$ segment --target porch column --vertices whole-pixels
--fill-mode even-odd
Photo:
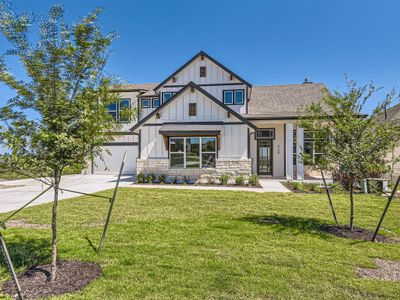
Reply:
[[[304,147],[304,129],[298,126],[297,127],[297,135],[296,150],[297,174],[297,180],[304,180],[304,168],[303,159],[302,155]]]
[[[286,142],[285,140],[286,146],[286,154],[285,152],[286,158],[286,179],[288,180],[292,180],[293,178],[293,124],[286,124],[286,133],[285,131],[286,137]]]

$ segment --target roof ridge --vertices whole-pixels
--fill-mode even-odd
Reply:
[[[264,85],[253,85],[253,87],[275,87],[292,86],[303,86],[320,85],[325,85],[325,84],[321,82],[317,82],[313,83],[310,82],[305,84],[304,83],[282,84]]]

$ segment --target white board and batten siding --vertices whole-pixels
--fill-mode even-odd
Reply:
[[[215,103],[200,92],[196,90],[192,92],[188,89],[180,95],[172,102],[159,111],[161,119],[157,119],[153,116],[145,125],[141,127],[141,159],[156,158],[168,158],[168,151],[165,147],[163,138],[159,133],[161,126],[164,122],[213,122],[236,123],[231,125],[223,124],[220,137],[220,149],[218,152],[218,158],[234,158],[243,159],[247,158],[247,125],[243,124],[237,124],[241,121],[233,116],[228,117],[227,111]],[[188,111],[189,103],[196,103],[197,109],[197,116],[189,116]],[[160,126],[155,125],[160,123]]]
[[[103,146],[102,147],[102,158],[99,156],[94,158],[93,165],[93,174],[111,174],[115,175],[119,172],[124,153],[127,152],[126,163],[123,172],[124,175],[132,174],[136,174],[136,162],[138,155],[138,136],[130,134],[122,135],[116,135],[113,140]],[[121,99],[125,98],[130,99],[131,106],[134,110],[137,106],[137,100],[138,92],[119,92]],[[131,122],[121,123],[120,132],[129,132],[131,127],[138,121],[133,118]]]
[[[230,108],[240,113],[246,113],[245,109],[247,98],[247,86],[234,77],[231,78],[231,74],[227,72],[206,57],[203,60],[199,57],[174,76],[175,82],[171,79],[160,89],[160,99],[163,92],[178,92],[181,88],[180,86],[185,85],[192,81],[198,85],[216,98],[222,101],[223,97],[223,90],[227,90],[240,89],[244,90],[244,97],[245,101],[243,105],[229,105]],[[200,66],[206,66],[206,77],[200,77]],[[178,85],[179,87],[171,87],[174,85]],[[225,85],[218,85],[223,84]]]

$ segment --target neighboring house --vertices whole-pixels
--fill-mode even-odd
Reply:
[[[307,82],[299,84],[268,86],[254,86],[207,54],[201,51],[159,84],[130,84],[121,86],[116,92],[121,93],[121,103],[109,107],[111,114],[123,124],[123,129],[112,143],[104,144],[105,162],[111,173],[116,173],[119,167],[123,152],[128,151],[127,165],[125,173],[148,173],[172,175],[190,175],[215,174],[248,175],[252,173],[290,179],[304,179],[305,168],[300,155],[303,150],[315,155],[312,140],[296,125],[302,106],[322,100],[324,85]],[[119,119],[119,108],[127,105],[139,107],[139,118],[135,122]],[[96,173],[104,173],[104,163],[97,159],[92,171]],[[106,155],[107,151],[111,152],[112,156]]]
[[[400,104],[398,104],[387,110],[383,116],[381,116],[381,120],[383,120],[398,125],[400,124]],[[390,165],[391,169],[390,178],[394,182],[400,174],[400,162],[396,162],[398,163],[393,163]],[[400,146],[394,148],[391,153],[388,154],[388,159],[391,160],[394,158],[399,158],[400,156]]]

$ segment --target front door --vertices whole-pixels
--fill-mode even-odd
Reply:
[[[273,144],[272,140],[258,140],[258,151],[257,170],[258,174],[263,175],[272,175],[272,144]]]

